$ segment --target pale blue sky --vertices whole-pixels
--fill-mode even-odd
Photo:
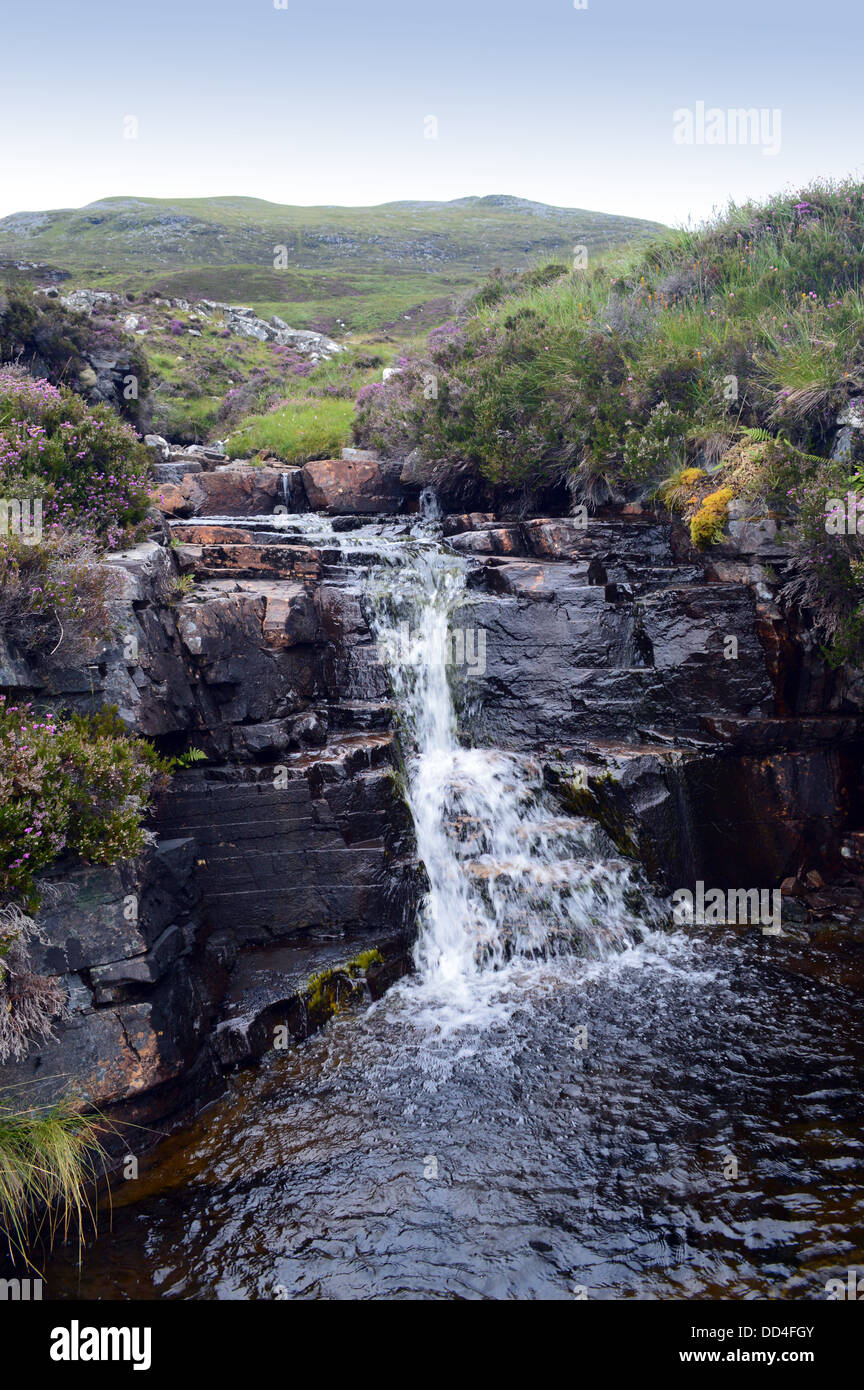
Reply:
[[[194,196],[241,194],[292,203],[370,204],[400,198],[441,199],[496,192],[674,222],[707,216],[715,205],[801,183],[818,174],[861,174],[864,162],[861,96],[864,36],[859,0],[590,0],[584,11],[565,0],[292,0],[282,9],[265,0],[3,0],[3,83],[0,213],[81,204],[110,195]],[[705,106],[781,110],[781,149],[771,157],[757,145],[677,145],[673,139],[673,111]],[[138,118],[138,140],[122,138],[127,115]],[[425,117],[437,117],[438,139],[424,139]]]

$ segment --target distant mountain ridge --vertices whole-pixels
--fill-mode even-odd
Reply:
[[[74,270],[155,272],[211,265],[272,266],[280,251],[292,268],[329,269],[337,262],[345,266],[373,268],[461,267],[474,272],[526,263],[527,259],[570,254],[575,244],[593,250],[663,231],[659,223],[577,208],[560,208],[505,194],[462,197],[448,202],[403,200],[372,207],[300,207],[240,196],[187,199],[160,199],[132,196],[105,197],[81,208],[18,212],[0,220],[0,257],[40,260]]]

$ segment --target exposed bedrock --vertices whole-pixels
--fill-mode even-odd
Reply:
[[[62,980],[70,1003],[52,1041],[32,1044],[24,1060],[0,1071],[0,1084],[37,1081],[41,1100],[72,1090],[84,1101],[147,1124],[208,1095],[224,1067],[272,1048],[280,1028],[297,1038],[324,1019],[320,1004],[310,1013],[306,983],[325,969],[334,980],[331,1003],[381,988],[407,969],[420,882],[411,822],[404,800],[387,686],[354,592],[322,579],[320,557],[308,546],[232,542],[203,535],[179,550],[153,540],[110,558],[119,583],[114,605],[117,635],[87,668],[32,667],[13,651],[1,653],[2,680],[19,696],[84,710],[116,703],[128,728],[152,738],[168,754],[201,748],[207,762],[175,774],[154,808],[154,845],[138,862],[107,870],[58,866],[59,899],[46,895],[33,969]],[[193,593],[177,592],[180,569],[197,577]],[[291,961],[281,980],[274,961]]]
[[[772,598],[786,554],[772,527],[740,525],[728,541],[707,556],[695,550],[680,525],[631,508],[628,515],[591,518],[585,526],[568,517],[501,523],[480,513],[445,520],[453,548],[476,558],[471,596],[460,621],[486,635],[483,674],[463,681],[466,725],[480,741],[543,754],[549,780],[570,807],[598,817],[622,847],[641,858],[654,881],[668,889],[702,880],[718,886],[776,886],[819,865],[840,873],[850,867],[848,836],[860,823],[861,762],[864,727],[855,683],[829,670],[806,632],[792,629]]]

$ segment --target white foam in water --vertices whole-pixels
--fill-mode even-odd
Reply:
[[[640,890],[631,865],[619,859],[593,822],[565,816],[544,791],[541,769],[535,760],[492,749],[461,748],[450,684],[451,624],[465,595],[464,564],[432,542],[427,522],[414,527],[414,540],[391,548],[370,589],[371,618],[382,656],[389,665],[394,697],[403,724],[407,765],[407,795],[415,825],[419,855],[429,877],[429,891],[422,906],[415,955],[416,973],[393,998],[411,994],[411,1020],[438,1032],[505,1019],[524,998],[525,988],[561,985],[562,975],[616,958],[636,963],[634,948],[653,933],[647,920],[653,909]]]
[[[461,747],[450,681],[466,674],[452,665],[459,606],[466,599],[465,562],[440,546],[440,508],[432,488],[423,491],[419,515],[394,534],[393,523],[370,522],[358,529],[336,531],[330,518],[316,513],[283,513],[244,520],[296,532],[298,542],[328,547],[374,566],[368,590],[371,625],[389,674],[402,726],[407,769],[407,798],[414,821],[419,855],[430,883],[422,904],[415,953],[416,974],[389,992],[384,1003],[414,1024],[438,1034],[505,1021],[532,994],[651,963],[673,970],[684,939],[675,947],[651,928],[658,911],[628,862],[615,857],[614,848],[592,821],[567,816],[545,791],[537,759],[493,749]]]

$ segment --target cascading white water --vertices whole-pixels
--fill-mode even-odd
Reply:
[[[557,955],[600,958],[640,940],[644,933],[644,902],[629,865],[615,858],[611,844],[592,822],[562,815],[545,792],[538,761],[492,749],[461,747],[450,680],[460,677],[453,653],[477,652],[478,640],[455,626],[466,594],[464,563],[435,542],[428,522],[414,527],[414,537],[389,551],[370,588],[371,619],[382,660],[387,664],[404,735],[408,799],[415,824],[418,850],[429,880],[415,952],[419,987],[460,1016],[475,1018],[478,1004],[500,996],[505,976]]]
[[[537,985],[546,963],[609,961],[646,937],[657,907],[595,822],[562,814],[544,788],[541,766],[535,757],[460,745],[452,687],[466,680],[482,698],[481,634],[458,628],[459,611],[468,598],[464,559],[447,551],[440,538],[440,510],[433,492],[427,489],[416,523],[374,523],[337,532],[331,519],[319,514],[283,514],[256,519],[339,558],[354,573],[365,572],[364,596],[379,655],[388,670],[403,737],[409,807],[414,821],[419,855],[430,884],[421,909],[413,981],[412,1020],[442,1030],[506,1017],[523,984]],[[423,994],[431,1009],[418,1008],[417,990]]]

